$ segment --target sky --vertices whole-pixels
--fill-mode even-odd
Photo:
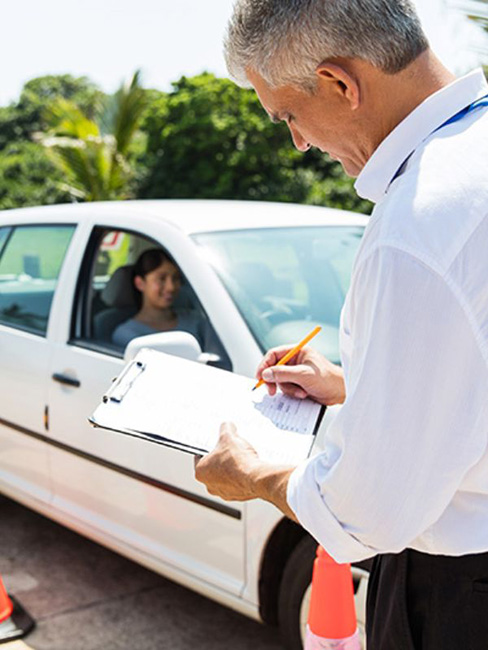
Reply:
[[[0,58],[2,65],[0,92],[0,105],[5,105],[17,99],[23,84],[28,80],[41,75],[70,73],[75,76],[88,76],[106,92],[112,92],[138,68],[142,69],[144,86],[166,90],[183,74],[190,76],[207,69],[219,76],[227,76],[222,53],[222,40],[234,0],[2,0],[2,37],[0,41]],[[479,61],[476,42],[480,37],[479,30],[446,6],[447,0],[415,0],[434,49],[445,63],[460,74],[475,66]]]

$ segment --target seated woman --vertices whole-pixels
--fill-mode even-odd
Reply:
[[[113,343],[123,348],[134,338],[154,333],[178,330],[187,332],[194,335],[201,344],[199,329],[200,319],[190,313],[179,312],[173,308],[173,304],[180,290],[182,279],[179,269],[173,260],[161,249],[150,249],[141,254],[134,266],[133,283],[139,305],[139,310],[136,315],[119,325],[115,330],[112,336]]]

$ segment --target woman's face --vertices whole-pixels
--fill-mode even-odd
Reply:
[[[144,277],[136,276],[134,281],[136,288],[143,294],[143,305],[155,308],[164,309],[171,306],[179,292],[181,285],[181,276],[178,268],[169,261],[164,261],[160,266],[145,275]]]

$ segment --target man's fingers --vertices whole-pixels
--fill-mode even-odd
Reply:
[[[256,371],[256,378],[261,379],[263,371],[267,368],[271,366],[275,366],[278,362],[291,348],[290,346],[280,346],[273,348],[267,352],[261,361]]]
[[[203,482],[202,477],[203,464],[202,462],[204,458],[204,456],[198,455],[194,457],[194,467],[195,479],[200,482]]]
[[[235,437],[237,434],[236,426],[231,422],[225,422],[220,425],[219,438],[215,449],[205,456],[197,455],[194,458],[194,464],[195,476],[197,480],[201,481],[202,470],[206,469],[202,465],[202,459],[209,457],[213,459],[218,452],[229,443],[229,437]]]
[[[262,360],[258,366],[256,373],[256,377],[258,380],[262,378],[262,373],[268,368],[275,365],[279,360],[273,352],[268,352]]]
[[[234,423],[230,422],[226,422],[220,425],[220,434],[218,443],[213,453],[218,452],[226,454],[229,452],[232,454],[237,454],[250,451],[256,453],[254,449],[246,439],[240,436]]]
[[[276,366],[266,369],[263,373],[263,379],[267,382],[268,392],[272,397],[276,392],[279,386],[282,392],[288,396],[300,399],[305,399],[308,395],[307,389],[303,388],[302,384],[306,371],[306,367],[302,366]]]
[[[262,377],[265,381],[279,384],[290,383],[301,385],[301,381],[306,373],[307,367],[303,365],[295,366],[284,365],[280,366],[276,366],[268,368],[262,373]]]
[[[274,396],[276,394],[277,390],[277,385],[273,383],[267,383],[266,385],[268,392],[268,393],[270,396]]]
[[[295,384],[289,384],[279,384],[279,389],[286,395],[298,399],[304,399],[309,395],[304,389],[300,387]]]
[[[233,423],[229,422],[225,422],[220,425],[219,435],[219,439],[214,451],[219,451],[226,447],[230,446],[234,442],[237,435],[237,431],[236,427]]]
[[[220,426],[220,434],[221,436],[228,433],[229,434],[233,435],[237,433],[237,430],[235,424],[231,422],[223,422]]]

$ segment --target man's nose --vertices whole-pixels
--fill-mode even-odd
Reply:
[[[306,152],[311,148],[311,144],[307,140],[303,138],[299,131],[290,124],[288,124],[288,128],[289,128],[294,145],[300,152]]]

